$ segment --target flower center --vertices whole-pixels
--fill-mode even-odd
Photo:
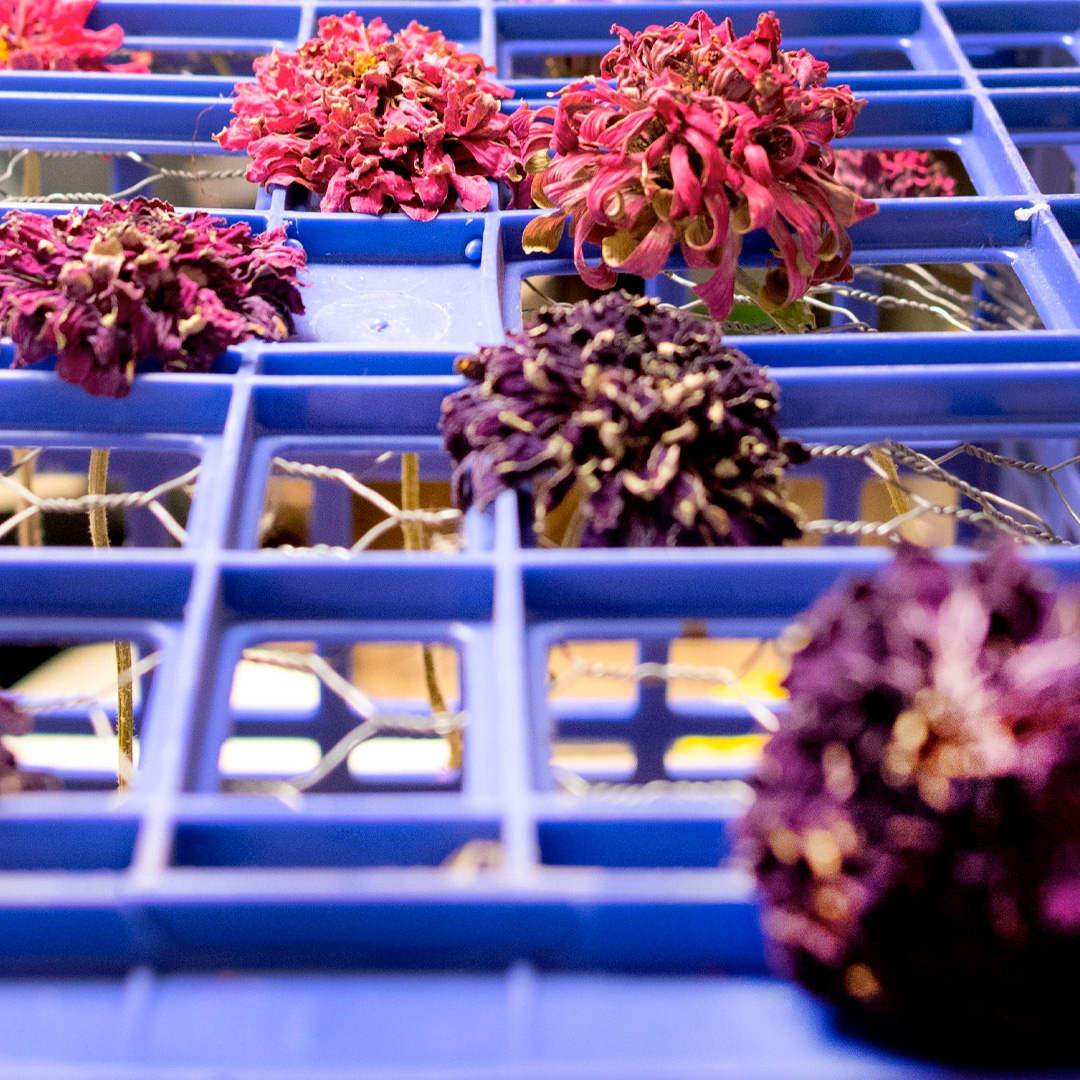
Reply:
[[[367,52],[361,52],[354,55],[353,60],[353,71],[354,77],[359,78],[376,67],[378,63],[378,58],[375,53]]]

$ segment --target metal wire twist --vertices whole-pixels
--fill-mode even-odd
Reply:
[[[245,661],[313,674],[322,685],[361,716],[362,720],[325,752],[311,769],[286,780],[233,781],[231,790],[266,793],[293,798],[316,784],[336,769],[356,746],[381,733],[393,731],[444,736],[464,728],[466,721],[464,711],[451,711],[422,715],[381,711],[373,701],[318,654],[296,653],[281,649],[249,648],[242,652]],[[101,704],[102,699],[115,692],[117,681],[113,676],[99,691],[57,698],[14,693],[10,696],[21,709],[35,717],[64,710],[86,708],[94,735],[111,741],[116,739],[112,724]],[[129,685],[158,666],[163,658],[160,652],[154,652],[139,660],[120,680],[120,685]]]
[[[125,159],[152,169],[152,173],[126,188],[113,193],[85,192],[70,192],[35,195],[0,193],[7,202],[30,204],[69,203],[87,203],[102,202],[130,196],[161,179],[172,178],[199,182],[243,178],[246,174],[248,167],[216,170],[184,170],[155,165],[135,151],[95,153],[91,155],[80,151],[38,151],[44,158],[68,158],[78,156],[100,156],[118,159]],[[10,160],[4,173],[0,175],[0,184],[12,179],[15,165],[30,152],[21,149]]]
[[[1054,476],[1060,470],[1080,462],[1080,457],[1070,457],[1051,467],[995,453],[965,442],[934,459],[897,441],[859,443],[809,447],[812,457],[857,459],[891,488],[900,490],[912,505],[911,509],[884,522],[839,521],[828,519],[814,520],[803,525],[804,531],[828,535],[896,537],[905,524],[925,514],[946,516],[984,528],[1004,532],[1026,541],[1068,546],[1073,546],[1073,542],[1061,536],[1037,513],[995,493],[981,489],[944,469],[944,463],[961,454],[973,457],[992,465],[1046,478],[1073,521],[1080,525],[1080,519]],[[927,499],[902,482],[888,474],[874,458],[880,454],[892,462],[928,479],[943,483],[978,505],[979,509],[937,503]]]
[[[444,533],[459,529],[464,517],[462,511],[453,508],[405,510],[346,470],[340,468],[287,460],[281,457],[274,457],[272,463],[278,475],[293,476],[337,482],[385,515],[384,519],[369,529],[349,547],[321,544],[313,546],[281,545],[273,549],[279,553],[303,555],[317,554],[348,558],[367,549],[384,535],[411,522],[416,522]],[[272,523],[273,515],[273,509],[260,522],[260,541]],[[393,453],[385,453],[376,458],[376,464],[383,464]],[[450,540],[451,546],[459,546],[460,537],[452,536]]]
[[[27,505],[0,524],[0,539],[17,529],[21,522],[43,513],[85,514],[93,508],[118,509],[146,507],[174,539],[183,544],[187,538],[186,530],[158,500],[176,490],[188,489],[197,479],[201,467],[196,466],[179,476],[163,482],[148,491],[99,495],[48,498],[40,496],[11,475],[28,462],[38,457],[44,448],[37,448],[15,462],[0,475],[0,486],[12,492]]]

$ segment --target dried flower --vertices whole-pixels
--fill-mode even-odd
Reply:
[[[556,207],[557,213],[531,221],[524,234],[526,250],[555,250],[568,216],[575,240],[575,264],[584,281],[596,288],[611,288],[617,270],[649,278],[659,273],[676,244],[690,267],[716,271],[697,291],[717,320],[728,316],[732,306],[736,268],[745,232],[765,227],[782,262],[769,270],[759,302],[769,311],[800,298],[812,284],[851,278],[849,226],[876,210],[834,178],[830,140],[850,133],[861,104],[847,86],[824,86],[828,65],[806,53],[780,50],[780,24],[772,14],[762,14],[754,32],[736,39],[730,19],[717,26],[701,11],[685,23],[651,27],[636,35],[616,26],[621,43],[603,58],[601,70],[615,85],[587,78],[564,89],[554,113],[551,161],[532,144],[524,160],[535,176],[532,194],[538,205]],[[594,268],[586,263],[582,245],[587,241],[601,246],[602,262]],[[534,131],[553,115],[550,108],[535,115]]]
[[[573,492],[579,497],[577,541],[583,546],[743,545],[777,543],[800,534],[797,509],[785,499],[783,477],[787,464],[806,459],[801,445],[779,437],[773,425],[778,391],[764,371],[736,349],[723,346],[718,326],[650,299],[617,292],[590,301],[540,310],[531,330],[508,333],[508,342],[459,359],[457,367],[474,384],[444,399],[442,425],[446,447],[457,462],[452,481],[456,504],[486,506],[505,488],[532,480],[537,534],[543,534],[548,513]]]
[[[97,0],[0,0],[0,68],[31,70],[72,70],[146,73],[148,54],[136,54],[130,62],[109,64],[104,61],[122,47],[124,34],[121,25],[113,24],[98,31],[85,29],[85,23]]]
[[[859,150],[837,149],[835,155],[837,180],[867,199],[933,197],[949,197],[955,194],[955,182],[942,161],[931,160],[929,153],[912,150]]]
[[[1080,596],[1055,594],[1007,543],[982,562],[951,567],[908,545],[874,581],[834,589],[796,627],[806,647],[795,655],[789,677],[790,709],[768,746],[747,828],[766,911],[765,928],[790,971],[816,993],[888,1023],[889,1033],[938,1052],[1031,1055],[1056,1033],[1071,1037],[1076,995],[1062,990],[1074,980],[1080,945]]]
[[[443,210],[483,210],[490,202],[489,179],[518,182],[523,176],[514,147],[515,127],[500,111],[500,101],[512,92],[486,78],[483,59],[414,21],[393,36],[379,17],[367,24],[352,13],[320,19],[318,35],[293,54],[273,53],[254,62],[255,82],[236,86],[235,120],[214,138],[228,150],[247,150],[252,159],[246,178],[262,184],[298,184],[322,195],[321,210],[375,213],[399,209],[417,220],[430,220]]]
[[[252,337],[281,340],[292,330],[292,314],[302,312],[296,273],[305,263],[304,251],[283,244],[283,228],[252,237],[248,223],[232,224],[203,212],[178,213],[165,202],[140,198],[52,217],[11,210],[0,224],[0,327],[14,339],[16,368],[57,356],[57,374],[97,395],[126,396],[139,363],[156,359],[168,371],[207,372],[224,349]]]

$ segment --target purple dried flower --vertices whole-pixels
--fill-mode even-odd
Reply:
[[[785,967],[809,988],[897,1038],[941,1054],[1032,1057],[1053,1050],[1053,1037],[1070,1035],[1076,1007],[1075,972],[1080,956],[1080,597],[1056,593],[1006,543],[983,562],[949,567],[914,547],[903,547],[891,565],[871,582],[834,589],[801,620],[806,645],[794,658],[788,680],[791,708],[768,746],[746,830],[765,906],[764,927]]]
[[[458,369],[474,384],[444,399],[442,429],[447,448],[457,462],[453,480],[456,503],[486,506],[504,489],[532,480],[537,534],[544,534],[547,515],[573,492],[580,500],[577,510],[580,546],[662,546],[774,544],[800,535],[798,509],[785,498],[784,471],[788,464],[806,459],[802,446],[779,436],[773,424],[778,391],[765,372],[736,348],[723,346],[717,325],[649,299],[618,292],[590,301],[540,310],[532,329],[509,333],[507,343],[458,359]]]
[[[291,333],[293,313],[303,312],[296,275],[305,262],[304,251],[283,245],[283,228],[253,237],[246,222],[231,224],[203,212],[178,213],[166,202],[138,198],[52,217],[11,210],[0,224],[0,327],[14,339],[16,368],[56,356],[58,375],[96,395],[125,397],[140,362],[155,359],[168,371],[206,372],[224,349],[254,336],[277,341]]]

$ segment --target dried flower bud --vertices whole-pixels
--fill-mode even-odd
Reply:
[[[538,533],[543,533],[548,514],[574,491],[580,525],[573,538],[583,546],[661,546],[774,544],[799,535],[798,510],[784,496],[784,470],[789,463],[806,459],[801,445],[779,437],[773,424],[778,392],[766,373],[735,348],[723,346],[717,325],[650,299],[617,292],[596,300],[541,310],[531,330],[508,333],[508,342],[459,359],[458,368],[474,384],[444,399],[442,429],[447,448],[457,463],[453,480],[456,503],[486,506],[504,489],[532,480]]]
[[[874,581],[836,588],[801,619],[807,645],[794,656],[789,677],[790,709],[767,748],[746,828],[764,903],[766,931],[786,968],[816,993],[846,1006],[892,1036],[937,1053],[1030,1059],[1051,1050],[1054,1037],[1071,1037],[1076,997],[1070,992],[1080,950],[1080,597],[1055,593],[1007,542],[980,563],[948,566],[908,545]]]
[[[610,289],[618,271],[648,278],[658,274],[677,245],[690,267],[716,270],[709,280],[695,289],[716,319],[726,318],[733,304],[735,274],[745,232],[765,228],[782,262],[770,270],[760,303],[776,309],[801,297],[814,284],[851,278],[849,226],[876,210],[833,176],[831,140],[849,134],[862,104],[847,86],[824,86],[828,66],[804,51],[782,51],[779,21],[771,14],[762,14],[754,31],[737,39],[730,20],[717,25],[702,11],[685,23],[650,27],[636,35],[616,26],[621,43],[603,58],[602,73],[616,85],[588,78],[564,89],[556,107],[535,114],[528,146],[529,161],[536,160],[540,131],[545,131],[555,153],[549,168],[533,179],[532,192],[537,205],[556,208],[555,214],[531,222],[524,233],[525,250],[554,250],[568,216],[574,237],[575,265],[587,285]],[[581,247],[586,241],[602,247],[601,264],[588,266]]]
[[[928,153],[911,150],[859,150],[837,149],[835,155],[837,180],[867,199],[933,197],[949,197],[955,194],[955,181],[941,161],[933,161]]]
[[[225,149],[246,150],[253,159],[246,178],[265,185],[297,184],[322,195],[321,210],[375,213],[400,209],[415,220],[429,220],[447,209],[481,210],[490,204],[489,179],[519,182],[524,176],[516,149],[517,126],[501,114],[499,101],[512,92],[486,78],[483,59],[414,21],[393,36],[380,17],[366,23],[354,13],[320,18],[318,34],[293,54],[273,53],[254,61],[255,82],[238,84],[233,110],[237,118],[215,138]]]
[[[292,331],[292,314],[302,312],[296,272],[306,263],[303,250],[283,245],[283,228],[252,237],[248,223],[232,224],[203,212],[179,213],[165,202],[138,198],[52,217],[11,210],[0,224],[0,326],[14,340],[16,368],[56,356],[58,375],[96,395],[126,396],[139,363],[153,359],[169,371],[206,372],[226,348],[253,337],[280,341]]]
[[[88,30],[84,25],[97,0],[0,0],[0,68],[27,70],[102,71],[146,73],[148,54],[136,54],[130,62],[108,64],[104,60],[122,47],[124,34],[121,25],[112,24],[101,30]]]

